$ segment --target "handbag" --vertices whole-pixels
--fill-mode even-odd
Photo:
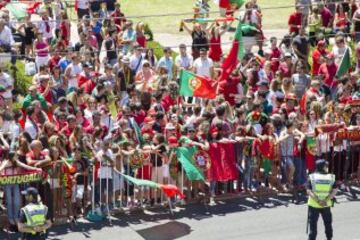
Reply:
[[[29,61],[30,62],[26,62],[25,65],[25,75],[28,76],[32,76],[36,74],[36,67],[35,62]]]

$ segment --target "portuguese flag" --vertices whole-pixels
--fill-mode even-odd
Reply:
[[[351,62],[349,50],[349,47],[347,47],[345,51],[344,56],[343,56],[340,64],[336,73],[336,77],[339,78],[343,76],[344,74],[348,73],[348,72],[351,67]]]
[[[180,96],[197,97],[203,98],[214,99],[216,96],[216,89],[211,82],[213,81],[207,78],[207,77],[195,75],[194,73],[184,70],[182,70],[180,74]]]
[[[241,61],[245,54],[245,52],[242,34],[242,24],[240,20],[239,22],[236,30],[235,37],[232,47],[229,53],[223,63],[221,67],[222,68],[222,72],[219,81],[226,81],[229,76],[236,67],[239,61]]]

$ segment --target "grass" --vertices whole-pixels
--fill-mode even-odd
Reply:
[[[160,14],[179,13],[188,13],[192,12],[192,7],[195,1],[193,0],[121,0],[121,7],[126,16],[139,16]],[[277,7],[293,5],[293,1],[279,0],[276,1],[272,0],[258,0],[260,7],[263,8],[263,24],[265,29],[272,29],[287,28],[287,22],[289,14],[293,11],[293,8],[275,9],[265,9],[271,7]],[[180,20],[184,18],[191,18],[193,14],[188,14],[183,16],[165,16],[159,17],[137,18],[132,19],[135,22],[142,21],[148,23],[153,31],[156,33],[178,33]],[[212,0],[209,1],[211,7],[211,11],[219,11]]]

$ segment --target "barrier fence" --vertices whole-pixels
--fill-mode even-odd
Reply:
[[[238,193],[244,190],[261,194],[259,188],[273,189],[275,194],[286,192],[294,193],[290,189],[286,190],[282,186],[287,183],[284,165],[284,156],[276,152],[280,150],[275,145],[275,154],[271,156],[265,154],[270,152],[271,145],[258,146],[256,154],[252,156],[247,156],[245,149],[248,140],[240,142],[212,142],[208,151],[197,151],[188,162],[184,162],[183,153],[176,148],[177,155],[170,153],[176,149],[170,150],[169,161],[163,161],[161,167],[157,156],[153,160],[154,166],[144,155],[138,154],[143,160],[135,159],[135,153],[122,159],[122,165],[113,166],[103,162],[104,160],[97,161],[85,168],[82,175],[75,175],[77,171],[72,164],[62,160],[53,165],[51,169],[40,178],[38,173],[34,172],[26,173],[21,176],[10,176],[0,175],[0,184],[3,191],[7,194],[6,185],[19,186],[19,191],[30,185],[38,188],[42,200],[49,208],[50,217],[54,222],[65,223],[67,218],[74,219],[85,215],[89,212],[95,212],[109,215],[113,209],[142,208],[160,204],[172,206],[177,203],[184,204],[182,197],[170,197],[161,190],[161,186],[176,186],[180,190],[176,194],[186,196],[186,203],[201,199],[205,201],[212,197],[226,196],[230,193]],[[292,183],[297,187],[304,187],[307,179],[307,173],[314,171],[314,161],[319,158],[327,159],[329,166],[329,172],[335,174],[337,181],[348,186],[355,180],[359,181],[360,143],[355,140],[343,140],[331,143],[333,133],[321,133],[316,137],[327,141],[318,151],[312,151],[313,143],[309,135],[299,150],[299,154],[293,157],[295,170]],[[12,206],[8,201],[16,196],[3,196],[4,206]],[[230,195],[234,198],[242,195]],[[105,169],[110,171],[103,175]],[[260,148],[267,148],[267,152]],[[7,212],[14,210],[7,208]],[[193,169],[189,170],[190,165]],[[270,164],[266,161],[270,160]]]

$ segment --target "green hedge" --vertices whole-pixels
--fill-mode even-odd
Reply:
[[[26,76],[25,73],[25,65],[23,61],[19,61],[19,59],[16,63],[16,70],[15,70],[8,66],[9,72],[13,77],[14,79],[14,86],[18,93],[22,95],[24,95],[29,91],[27,90],[32,84],[32,76]]]
[[[151,41],[147,42],[147,48],[155,49],[154,50],[154,55],[155,55],[157,59],[159,59],[164,55],[163,52],[164,47],[159,43],[155,41]],[[177,53],[173,51],[172,52],[172,56],[174,60],[177,55]]]

